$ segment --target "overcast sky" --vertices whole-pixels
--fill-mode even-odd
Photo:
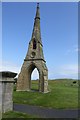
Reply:
[[[40,3],[41,30],[41,34],[43,45],[43,49],[46,62],[48,69],[48,73],[49,79],[62,78],[77,78],[78,68],[78,3],[74,2],[70,3],[66,2],[61,3],[57,2],[58,3],[51,2],[53,3],[46,2],[42,2],[44,3]],[[34,21],[34,19],[36,11],[36,4],[35,2],[29,3],[30,2],[20,3],[21,2],[15,3],[8,3],[8,2],[2,4],[2,44],[3,64],[3,68],[1,68],[1,60],[0,63],[0,70],[6,70],[10,71],[17,72],[19,73],[23,62],[27,52],[28,48],[28,44],[31,38]],[[36,70],[34,73],[33,79],[36,78]]]

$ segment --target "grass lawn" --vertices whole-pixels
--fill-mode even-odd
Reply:
[[[66,108],[65,109],[71,108],[69,109],[78,108],[78,81],[76,80],[62,79],[58,79],[60,80],[49,80],[49,90],[50,92],[45,94],[43,93],[35,92],[29,91],[31,92],[18,92],[14,91],[13,95],[13,99],[14,103],[24,104],[33,105],[41,106],[51,108],[62,109]],[[37,89],[38,84],[37,81],[32,81],[32,89],[35,89],[33,88]],[[76,81],[76,83],[73,83],[73,81]]]
[[[10,118],[14,118],[15,119],[15,118],[31,118],[30,120],[33,120],[34,119],[35,120],[34,118],[38,118],[37,116],[29,115],[25,113],[15,112],[14,111],[7,112],[3,114],[3,119],[2,120],[8,120],[9,117],[9,120],[10,120]],[[33,119],[32,118],[33,118]]]

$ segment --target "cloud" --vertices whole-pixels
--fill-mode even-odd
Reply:
[[[75,51],[76,52],[80,52],[80,48],[75,48],[74,52]]]
[[[0,61],[0,71],[10,71],[19,73],[20,71],[20,66],[14,63],[7,61]]]
[[[51,68],[53,69],[49,68],[49,76],[50,80],[52,78],[69,78],[78,79],[78,64],[65,64],[67,65],[62,65],[55,68]]]
[[[70,75],[68,74],[73,75],[78,73],[78,65],[74,64],[73,65],[69,64],[67,65],[65,65],[61,67],[61,74],[63,72],[64,75]]]
[[[67,50],[67,54],[76,52],[80,52],[80,47],[79,49],[78,45],[74,45],[74,46]]]

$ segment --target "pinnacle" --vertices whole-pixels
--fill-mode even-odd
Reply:
[[[39,3],[37,3],[37,7],[35,19],[37,18],[40,19],[39,7]]]
[[[39,3],[37,3],[37,9],[39,7]]]
[[[34,37],[39,43],[41,43],[42,46],[41,36],[40,23],[40,12],[39,3],[37,3],[36,12],[35,18],[34,21],[34,25],[32,35],[31,41]]]

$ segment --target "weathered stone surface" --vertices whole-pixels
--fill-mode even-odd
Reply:
[[[0,120],[1,120],[2,116],[2,84],[0,82]]]
[[[4,82],[6,81],[2,81],[2,111],[3,113],[9,111],[11,111],[13,109],[12,105],[13,107],[12,95],[13,91],[13,87],[14,79],[13,81],[9,80],[8,81]],[[10,79],[9,77],[8,79]]]
[[[18,73],[14,73],[9,71],[2,71],[1,73],[0,71],[0,75],[4,78],[14,78],[17,74]]]
[[[0,113],[5,113],[5,112],[13,110],[13,103],[12,98],[13,90],[14,78],[10,78],[13,77],[14,77],[18,74],[16,73],[15,73],[4,71],[6,72],[0,72]]]
[[[47,93],[48,91],[48,70],[46,65],[46,61],[44,60],[43,47],[41,39],[40,24],[40,14],[39,9],[39,5],[38,3],[37,8],[36,15],[34,23],[34,27],[33,29],[31,41],[29,43],[28,51],[23,63],[20,74],[19,74],[17,82],[17,91],[29,91],[31,88],[31,77],[32,71],[36,68],[38,69],[39,75],[39,91],[42,92]]]

